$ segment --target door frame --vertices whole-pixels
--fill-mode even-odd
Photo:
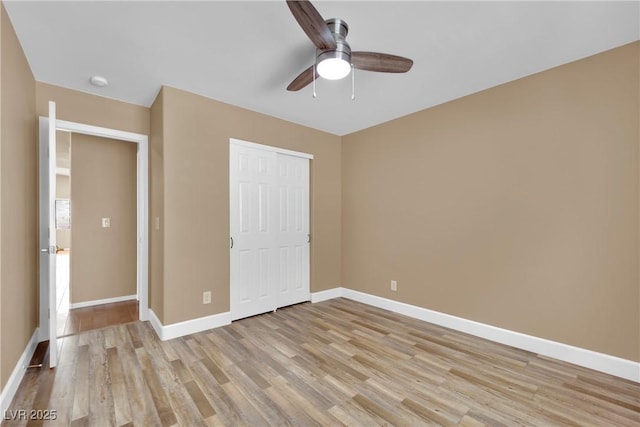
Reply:
[[[138,145],[137,156],[137,278],[137,294],[139,305],[139,320],[144,321],[148,320],[149,316],[148,291],[148,261],[149,257],[148,232],[148,192],[149,170],[148,147],[148,136],[141,134],[56,119],[55,130],[100,137],[135,143]],[[40,335],[41,341],[49,339],[48,324],[48,312],[49,304],[48,299],[40,298],[40,309],[39,314],[40,322]],[[40,287],[40,296],[48,295],[48,289],[44,289],[41,282]]]

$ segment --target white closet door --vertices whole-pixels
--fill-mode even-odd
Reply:
[[[230,144],[230,213],[231,243],[231,316],[234,320],[274,310],[277,306],[276,278],[277,274],[277,251],[275,246],[277,226],[277,212],[275,208],[276,182],[276,153]]]
[[[309,221],[309,159],[291,152],[284,154],[271,147],[248,143],[235,143],[230,143],[230,216],[231,246],[230,285],[231,319],[235,320],[271,311],[277,308],[310,300]]]
[[[281,307],[310,300],[309,246],[309,159],[282,154],[277,154],[278,169],[277,185],[278,211],[278,280],[277,284],[278,294],[278,306]]]

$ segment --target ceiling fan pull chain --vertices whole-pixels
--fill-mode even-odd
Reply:
[[[351,97],[352,101],[355,100],[355,68],[352,63],[351,65],[352,85],[352,95]]]
[[[315,78],[316,70],[316,66],[314,61],[313,72],[313,98],[316,98],[316,76]]]

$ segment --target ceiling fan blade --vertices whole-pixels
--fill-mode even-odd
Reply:
[[[301,73],[291,82],[287,88],[288,91],[297,91],[305,87],[313,81],[314,66],[312,65]],[[316,80],[319,76],[318,74],[316,70],[315,76]]]
[[[307,0],[287,0],[287,4],[298,23],[317,48],[322,49],[335,49],[337,46],[334,38],[329,28],[322,17],[312,4]]]
[[[413,64],[413,60],[399,56],[374,52],[351,52],[351,60],[354,67],[361,70],[392,73],[403,73],[409,71]]]

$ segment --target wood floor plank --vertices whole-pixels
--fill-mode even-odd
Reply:
[[[216,412],[216,417],[222,424],[227,425],[241,426],[246,425],[246,421],[242,419],[242,413],[235,403],[202,363],[199,361],[192,364],[189,368],[193,375],[194,380],[198,383],[202,392],[207,398],[209,402]]]
[[[114,410],[116,425],[121,426],[132,422],[131,411],[129,400],[127,397],[126,383],[119,356],[117,347],[112,347],[107,349],[107,354],[111,380],[111,385],[113,394]]]
[[[138,329],[138,334],[143,340],[143,347],[147,353],[149,361],[165,394],[168,403],[178,424],[196,427],[205,425],[205,419],[215,414],[196,384],[181,381],[179,374],[174,371],[172,363],[163,357],[164,352],[156,338],[154,332],[138,323],[131,326]]]
[[[274,376],[285,374],[288,370],[284,365],[276,360],[277,357],[273,356],[277,354],[268,343],[253,335],[247,335],[244,339],[244,343],[254,356],[254,359],[258,360],[266,366],[268,370],[272,372]],[[286,362],[289,359],[285,359]]]
[[[229,396],[230,400],[234,402],[234,410],[238,412],[239,418],[243,420],[244,423],[251,426],[264,425],[268,425],[267,421],[256,409],[251,402],[238,388],[232,381],[221,386],[225,394]]]
[[[171,426],[177,423],[177,418],[169,403],[164,389],[150,361],[145,349],[142,347],[138,347],[136,351],[137,358],[140,362],[148,390],[150,390],[152,400],[153,400],[160,422],[163,427]]]
[[[95,425],[102,424],[106,426],[116,426],[111,380],[107,362],[107,352],[104,334],[103,330],[95,330],[90,332],[92,339],[92,343],[89,347],[89,425]]]
[[[439,410],[433,409],[423,404],[423,402],[419,403],[414,400],[409,398],[402,399],[402,405],[406,406],[410,410],[415,413],[419,416],[426,420],[446,427],[459,425],[458,424],[457,420],[449,418],[441,414]]]
[[[78,352],[72,350],[77,342],[77,336],[71,336],[66,338],[62,338],[65,342],[58,367],[57,366],[55,374],[60,379],[54,382],[48,404],[53,408],[56,408],[56,423],[50,424],[69,425],[72,419],[73,404],[76,387],[77,360]]]
[[[170,362],[173,369],[178,377],[182,383],[187,383],[193,380],[192,374],[191,373],[180,359],[176,359],[171,361]]]
[[[301,304],[235,322],[227,326],[161,342],[148,322],[136,322],[78,333],[63,339],[58,369],[28,369],[9,410],[55,409],[60,419],[46,423],[41,420],[4,420],[1,426],[243,426],[384,425],[539,426],[564,425],[633,427],[640,424],[640,384],[510,347],[352,301],[340,298],[315,304]],[[131,309],[123,306],[110,313],[107,307],[93,309],[94,315],[78,313],[77,323],[94,327],[131,315]]]
[[[276,405],[266,392],[266,390],[271,388],[271,385],[263,389],[246,374],[245,371],[234,365],[229,368],[229,376],[233,384],[237,384],[238,388],[247,400],[251,402],[259,414],[266,420],[268,425],[277,425],[291,422],[287,418],[286,412],[281,411],[280,407]]]
[[[89,380],[89,345],[83,345],[78,348],[76,375],[75,384],[76,382],[76,389],[74,395],[74,399],[72,416],[72,420],[77,420],[83,418],[88,417],[89,413],[89,389],[90,385]]]
[[[572,383],[565,383],[564,387],[592,396],[599,399],[631,410],[635,412],[640,412],[640,403],[634,402],[636,399],[621,395],[617,395],[620,397],[615,397],[616,392],[608,392],[596,391],[589,388]]]
[[[142,367],[138,358],[127,328],[123,327],[119,327],[119,334],[123,336],[124,342],[118,346],[118,353],[122,367],[129,401],[131,409],[131,413],[134,425],[144,425],[145,422],[150,424],[159,425],[160,421],[142,371]]]
[[[640,412],[621,407],[606,401],[603,401],[587,394],[583,394],[569,389],[563,389],[559,387],[553,388],[541,387],[537,393],[537,395],[561,401],[565,404],[582,407],[586,412],[599,416],[605,415],[605,416],[613,419],[621,425],[625,425],[636,426],[640,425]]]
[[[215,411],[212,407],[207,400],[205,396],[195,381],[190,381],[185,384],[185,387],[195,403],[199,411],[203,418],[207,418],[215,414]]]
[[[402,425],[408,423],[401,418],[397,414],[390,410],[382,406],[371,400],[371,399],[360,394],[358,394],[352,399],[356,403],[366,411],[378,417],[388,423],[392,425]]]
[[[275,389],[280,394],[293,405],[303,408],[304,412],[313,420],[315,424],[322,426],[332,426],[341,425],[343,424],[325,409],[317,407],[312,402],[308,402],[305,396],[298,392],[287,380],[282,377],[277,377],[274,381],[271,390]]]
[[[282,422],[283,425],[290,425],[294,426],[298,425],[305,426],[319,426],[320,424],[315,420],[300,406],[291,401],[287,396],[282,394],[278,388],[271,387],[263,391],[269,398],[285,415],[285,417]]]

